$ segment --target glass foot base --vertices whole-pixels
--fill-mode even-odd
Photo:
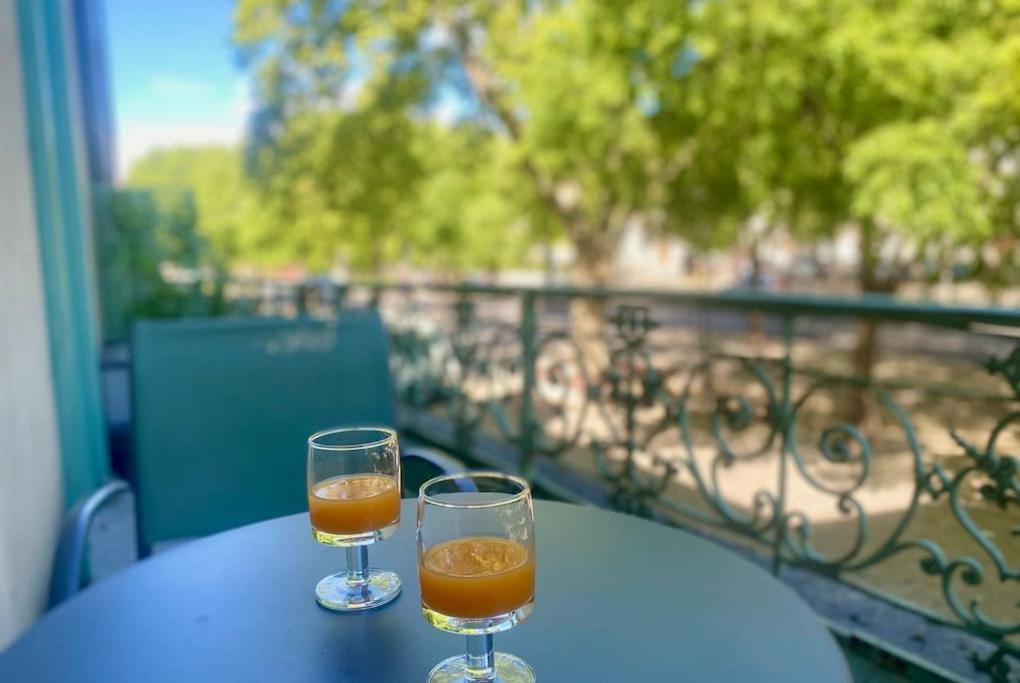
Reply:
[[[430,673],[427,679],[428,683],[479,683],[483,681],[495,683],[533,683],[535,679],[534,671],[525,661],[513,655],[502,652],[495,652],[495,678],[484,678],[470,677],[467,667],[467,658],[463,655],[448,658],[437,665]]]
[[[399,595],[401,588],[401,580],[395,572],[370,568],[368,580],[363,582],[352,582],[344,572],[325,577],[316,586],[316,601],[322,607],[336,611],[358,611],[376,608],[389,603]]]

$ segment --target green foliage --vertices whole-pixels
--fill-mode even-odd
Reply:
[[[153,151],[132,167],[127,179],[127,186],[149,189],[156,199],[161,220],[193,224],[196,238],[201,238],[207,247],[204,252],[198,243],[187,245],[162,244],[162,248],[172,261],[197,262],[200,258],[220,262],[253,257],[260,252],[258,240],[264,224],[257,197],[244,173],[240,151],[234,147],[190,147]]]
[[[227,257],[298,259],[320,269],[340,259],[369,271],[394,257],[452,269],[505,265],[524,259],[527,243],[566,236],[577,249],[582,275],[598,282],[623,230],[631,222],[678,233],[703,246],[730,245],[752,217],[811,241],[855,222],[870,231],[863,248],[876,251],[886,237],[948,245],[996,240],[1007,250],[1020,235],[1020,188],[1015,171],[1020,148],[1020,8],[1016,0],[712,0],[691,3],[648,0],[343,2],[324,0],[238,0],[234,38],[257,81],[260,105],[247,155],[263,199],[253,216],[226,192],[196,191],[200,231]],[[435,112],[455,101],[454,122],[438,123]],[[240,187],[239,176],[221,173],[216,188]]]
[[[988,65],[973,94],[960,104],[954,113],[953,124],[957,134],[971,141],[982,175],[981,182],[982,200],[990,216],[995,237],[990,249],[980,250],[976,275],[994,288],[1020,283],[1020,162],[1020,50],[1020,2],[1012,1],[1012,12],[1000,10],[990,14],[989,28],[996,40]]]
[[[971,243],[1015,229],[1016,219],[997,214],[988,192],[1000,172],[982,168],[973,160],[985,147],[1001,145],[1003,135],[1017,128],[1016,93],[1020,91],[1020,70],[1009,73],[1010,54],[1005,26],[1016,19],[1016,0],[899,0],[895,2],[850,0],[740,1],[702,3],[694,32],[699,59],[691,74],[696,85],[693,105],[702,117],[699,151],[709,161],[708,183],[734,195],[733,205],[807,239],[830,234],[843,224],[858,223],[881,232],[863,243],[865,249],[879,249],[883,236],[896,234],[916,242]],[[873,252],[863,262],[875,263]]]
[[[287,242],[300,243],[303,256],[330,260],[320,245],[346,243],[356,260],[409,256],[423,262],[463,265],[506,258],[508,229],[523,240],[567,236],[578,250],[581,267],[597,279],[628,221],[683,234],[697,244],[725,246],[753,216],[807,239],[829,235],[844,223],[859,222],[918,241],[972,242],[1016,229],[1016,183],[1004,182],[1001,168],[974,163],[974,150],[1004,148],[1015,153],[1020,108],[1020,44],[1016,39],[1016,0],[738,0],[670,4],[649,0],[574,0],[570,2],[445,2],[351,3],[314,0],[241,0],[237,6],[235,38],[259,78],[262,112],[256,120],[255,165],[288,223]],[[447,128],[427,121],[433,104],[452,93],[461,99],[460,123]]]
[[[528,216],[523,209],[534,205],[534,198],[510,179],[514,177],[508,147],[503,140],[493,138],[478,130],[431,126],[427,135],[421,137],[419,154],[423,160],[423,179],[419,186],[413,214],[407,225],[409,238],[414,247],[408,255],[422,265],[437,269],[450,268],[461,271],[474,267],[493,269],[514,266],[524,261],[531,231],[542,229],[539,215]]]
[[[228,262],[245,256],[250,241],[264,223],[260,219],[255,194],[244,176],[239,149],[210,147],[157,150],[141,160],[131,169],[125,189],[101,189],[94,192],[97,255],[105,339],[109,340],[125,339],[134,318],[211,314],[223,311],[222,267]],[[186,282],[168,282],[165,276],[168,269],[184,275]],[[257,249],[250,249],[247,254],[257,253]]]
[[[192,293],[166,282],[160,272],[161,264],[171,261],[183,266],[196,266],[197,238],[194,232],[194,210],[189,201],[178,197],[174,208],[167,213],[161,213],[157,199],[148,191],[101,189],[93,194],[96,220],[96,253],[99,275],[99,287],[102,304],[102,324],[104,340],[109,341],[127,338],[132,319],[140,317],[168,317],[181,315],[192,310]]]
[[[503,263],[525,251],[517,239],[569,236],[584,262],[596,269],[606,261],[627,221],[662,205],[678,170],[672,160],[681,138],[657,124],[656,115],[667,115],[675,101],[662,93],[676,81],[670,67],[684,45],[687,11],[681,3],[575,1],[570,3],[434,2],[364,3],[240,1],[237,8],[235,38],[259,79],[262,110],[255,120],[254,166],[285,217],[296,218],[309,203],[326,215],[309,227],[329,245],[342,233],[353,254],[394,253],[456,265]],[[427,119],[442,98],[460,101],[459,123],[442,131]],[[429,146],[442,137],[444,150]]]
[[[990,226],[979,191],[978,170],[967,158],[964,147],[953,139],[946,128],[935,121],[926,120],[917,123],[882,126],[853,144],[844,164],[843,173],[854,190],[850,207],[853,215],[882,221],[922,243],[931,240],[957,244],[988,237]]]
[[[265,151],[262,162],[266,178],[262,186],[270,201],[277,232],[285,237],[286,256],[299,259],[314,269],[327,268],[340,258],[349,261],[355,268],[370,270],[401,255],[408,236],[406,226],[411,216],[416,187],[422,176],[420,160],[414,149],[420,131],[412,121],[397,117],[375,117],[369,112],[346,113],[310,112],[293,118],[274,149]]]

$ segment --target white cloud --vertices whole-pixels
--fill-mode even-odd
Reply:
[[[117,182],[123,181],[132,165],[151,151],[155,149],[179,146],[224,145],[238,144],[241,140],[244,130],[243,120],[236,122],[219,124],[191,121],[170,124],[145,122],[130,122],[120,128],[117,140]]]
[[[233,101],[231,105],[231,113],[243,122],[246,121],[256,106],[256,101],[254,89],[252,82],[246,78],[239,78],[235,81],[234,90]]]
[[[432,23],[421,36],[419,40],[421,46],[427,50],[434,50],[452,45],[454,41],[454,37],[447,24],[442,24]]]
[[[431,113],[435,117],[436,121],[443,125],[451,125],[456,122],[463,108],[455,102],[445,99],[441,99],[433,108]]]
[[[117,141],[117,181],[122,182],[132,165],[152,150],[180,146],[229,145],[239,144],[243,138],[248,118],[255,105],[254,92],[248,79],[240,78],[235,81],[232,96],[226,104],[226,112],[221,106],[217,112],[209,111],[209,117],[204,120],[196,111],[196,107],[188,107],[188,117],[179,117],[170,121],[158,120],[128,119],[118,126]],[[166,95],[175,90],[181,93],[192,87],[191,92],[200,92],[195,88],[213,88],[209,83],[155,79],[152,86],[155,91],[158,83]]]

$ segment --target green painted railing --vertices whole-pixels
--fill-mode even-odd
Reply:
[[[793,565],[847,582],[937,622],[954,625],[993,645],[970,656],[977,671],[993,681],[1015,680],[1020,640],[1020,311],[899,302],[885,297],[841,298],[750,293],[694,294],[655,291],[509,288],[482,286],[427,287],[363,284],[331,289],[303,289],[287,301],[295,312],[314,314],[346,305],[377,305],[391,329],[392,360],[406,424],[450,450],[513,468],[556,493],[707,530],[765,552],[776,574]],[[588,317],[604,315],[603,334],[579,339],[574,314],[584,301]],[[878,327],[875,358],[868,361],[861,348]]]
[[[581,491],[621,509],[735,534],[769,553],[776,573],[795,564],[884,594],[898,604],[914,603],[932,618],[960,626],[997,645],[990,655],[974,658],[977,669],[995,680],[1008,680],[1020,630],[1020,458],[1020,311],[901,303],[888,298],[795,297],[753,293],[704,294],[483,287],[362,287],[346,293],[379,306],[391,328],[393,360],[402,401],[411,422],[440,418],[451,427],[443,445],[472,454],[487,440],[502,443],[519,470],[550,486]],[[580,340],[572,331],[570,309],[580,300],[596,301],[606,319],[604,336]],[[870,377],[854,372],[860,326],[882,323],[877,363]],[[908,569],[929,583],[921,593],[910,585],[921,579],[899,576]]]

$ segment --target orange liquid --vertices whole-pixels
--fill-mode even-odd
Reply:
[[[316,483],[309,492],[309,509],[312,525],[320,531],[335,534],[356,534],[378,530],[399,520],[400,506],[399,486],[394,478],[384,475],[365,474],[339,476]]]
[[[510,540],[491,537],[476,536],[462,538],[436,545],[428,549],[419,564],[419,572],[422,600],[426,607],[447,616],[465,618],[477,618],[490,617],[510,612],[526,604],[534,595],[535,569],[534,558],[526,546]]]

